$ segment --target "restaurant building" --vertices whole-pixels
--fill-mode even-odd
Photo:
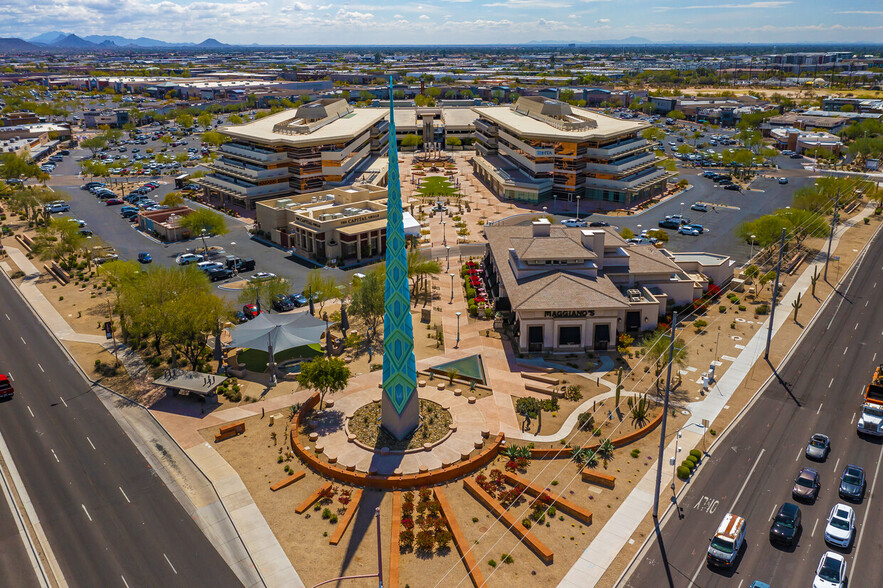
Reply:
[[[712,281],[721,287],[734,276],[730,257],[704,253],[673,254],[650,245],[630,244],[610,228],[571,228],[551,225],[546,218],[527,226],[490,226],[485,229],[489,247],[485,263],[488,292],[513,329],[521,352],[569,352],[589,350],[605,351],[615,347],[618,334],[656,329],[660,317],[673,307],[689,303],[703,295]]]

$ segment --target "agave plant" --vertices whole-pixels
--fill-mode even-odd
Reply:
[[[515,457],[530,459],[532,455],[530,448],[526,446],[516,446],[517,454]]]
[[[595,453],[602,459],[606,462],[612,459],[613,454],[614,446],[611,441],[607,439],[599,446]]]
[[[585,463],[587,456],[587,452],[583,449],[578,447],[573,449],[572,454],[572,459],[576,464],[581,465]]]
[[[511,459],[515,459],[521,456],[521,447],[517,445],[513,444],[514,445],[508,445],[505,450],[504,453],[505,456]]]

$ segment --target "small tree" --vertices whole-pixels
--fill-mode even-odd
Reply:
[[[298,377],[298,383],[302,386],[319,391],[320,397],[320,404],[319,411],[323,410],[325,396],[329,393],[336,393],[346,388],[351,373],[344,361],[338,358],[328,358],[320,356],[302,365],[301,371]]]
[[[161,202],[162,205],[171,207],[172,208],[180,206],[184,203],[184,199],[180,192],[175,191],[171,191],[165,196]]]
[[[207,246],[205,240],[205,235],[215,235],[217,236],[226,234],[228,230],[223,217],[209,209],[201,207],[181,218],[180,225],[190,230],[193,236],[202,238],[204,248],[207,253]]]
[[[635,237],[635,233],[630,229],[628,227],[624,227],[621,231],[621,236],[625,239],[631,239]]]

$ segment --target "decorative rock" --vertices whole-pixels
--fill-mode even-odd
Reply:
[[[474,447],[477,449],[482,447],[483,445],[483,441],[475,441],[474,443]]]
[[[396,468],[393,472],[394,475],[399,476],[403,475],[403,470],[400,468]]]
[[[448,427],[451,432],[456,432],[457,430],[457,425],[453,424],[450,424]]]
[[[428,466],[424,465],[420,465],[422,466],[419,466],[419,473],[428,473],[429,471],[429,470]]]
[[[347,439],[349,443],[354,443],[356,440],[356,435],[351,433],[347,435]]]
[[[470,396],[468,399],[468,403],[470,404],[474,404],[476,403],[476,399],[474,396]]]
[[[324,446],[320,445],[316,444],[318,445],[315,445],[314,449],[317,454],[320,454],[324,452]]]
[[[431,443],[424,443],[423,446],[424,450],[429,451],[433,448],[433,444]]]
[[[481,436],[486,439],[489,438],[490,434],[489,430],[482,430],[481,432]]]
[[[418,383],[418,387],[425,387],[426,385],[426,381],[424,380],[419,380]]]
[[[319,434],[315,432],[311,433],[310,433],[308,437],[311,442],[316,442],[318,439],[319,438]]]
[[[441,391],[445,390],[446,384],[442,382],[437,385],[437,389]]]
[[[332,399],[330,399],[325,401],[325,406],[326,408],[330,408],[334,406],[334,402],[336,402]]]
[[[462,394],[462,390],[458,388],[453,391],[455,397],[456,396],[461,396]]]
[[[382,447],[380,451],[380,454],[385,456],[389,454],[390,450],[388,447]]]

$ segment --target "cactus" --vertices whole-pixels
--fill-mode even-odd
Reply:
[[[795,300],[792,302],[792,306],[794,309],[794,314],[793,319],[796,323],[798,319],[798,311],[802,306],[801,297],[801,293],[798,293]]]

